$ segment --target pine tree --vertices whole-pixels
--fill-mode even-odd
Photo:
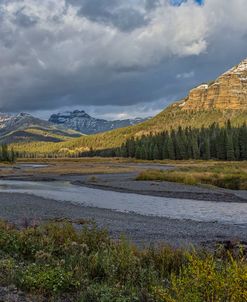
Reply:
[[[191,141],[192,139],[192,151],[193,159],[199,159],[200,157],[200,152],[197,139],[195,135],[193,135]]]
[[[234,131],[233,134],[233,140],[234,154],[235,160],[240,160],[240,155],[239,140],[239,131]]]
[[[239,143],[240,155],[240,159],[243,160],[247,160],[247,127],[245,123],[240,129],[239,134]]]
[[[210,153],[210,145],[209,138],[206,138],[204,143],[203,158],[205,160],[209,160],[211,158]]]
[[[142,151],[140,146],[137,146],[135,149],[135,158],[140,159],[142,158]]]
[[[167,144],[167,148],[169,159],[174,160],[176,159],[175,154],[174,144],[172,138],[170,137],[169,136]]]
[[[169,159],[168,144],[168,139],[166,136],[166,140],[164,142],[162,150],[162,159]]]
[[[154,158],[154,153],[153,155],[154,147],[152,143],[149,145],[148,154],[148,158],[149,160],[153,160]]]
[[[2,158],[2,161],[9,161],[8,150],[8,146],[5,144],[2,145],[2,150],[1,154]]]
[[[230,161],[236,160],[235,159],[235,157],[233,144],[233,140],[231,135],[227,135],[226,138],[226,159]]]
[[[153,159],[160,159],[160,154],[157,144],[155,144],[153,150]]]
[[[10,162],[14,163],[16,158],[16,155],[13,148],[11,149],[10,158]]]
[[[226,150],[226,133],[225,129],[221,129],[219,135],[218,134],[217,147],[217,158],[221,160],[225,160],[227,159]]]
[[[121,148],[121,157],[125,157],[124,158],[128,157],[128,153],[127,148],[124,144]]]

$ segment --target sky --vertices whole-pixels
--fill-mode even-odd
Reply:
[[[113,119],[155,115],[171,103],[186,96],[190,89],[201,83],[209,81],[247,57],[247,0],[196,0],[68,0],[0,0],[0,111],[9,113],[28,112],[46,119],[50,114],[66,110],[81,109],[96,117]]]

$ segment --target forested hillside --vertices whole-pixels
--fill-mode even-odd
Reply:
[[[247,121],[247,111],[236,110],[234,111],[230,110],[222,112],[223,111],[218,110],[194,112],[180,111],[178,104],[172,105],[155,117],[141,124],[130,127],[118,129],[112,131],[90,136],[85,136],[60,143],[42,142],[35,142],[28,144],[14,144],[14,149],[21,153],[28,152],[42,155],[43,154],[56,153],[57,156],[65,154],[71,155],[89,151],[92,149],[95,150],[101,150],[115,148],[119,147],[129,139],[133,137],[136,138],[140,138],[144,135],[149,135],[150,133],[157,134],[165,131],[169,131],[177,129],[180,127],[184,129],[187,127],[196,128],[207,127],[211,126],[214,122],[218,122],[221,127],[230,119],[232,126],[239,126]]]
[[[176,129],[155,134],[144,135],[138,138],[132,137],[128,139],[119,147],[106,148],[101,150],[93,149],[91,146],[90,150],[73,153],[62,153],[50,152],[42,155],[48,157],[70,156],[75,157],[90,157],[94,156],[111,157],[127,157],[148,160],[157,160],[168,159],[175,160],[198,159],[208,160],[210,159],[227,160],[231,161],[236,160],[247,160],[247,126],[245,122],[242,126],[232,126],[230,120],[222,127],[218,124],[214,123],[208,127],[194,128],[188,127],[184,128],[180,127]],[[18,157],[38,157],[41,153],[22,152],[18,151]]]
[[[208,128],[195,129],[189,128],[173,130],[170,133],[166,131],[158,135],[143,136],[141,139],[130,139],[120,148],[116,150],[115,155],[125,157],[134,157],[138,159],[152,160],[155,159],[170,159],[175,160],[198,159],[202,159],[207,160],[211,159],[226,160],[247,160],[247,126],[245,124],[240,127],[232,127],[229,121],[225,127],[221,128],[216,124],[214,124]],[[100,155],[104,154],[102,151]]]

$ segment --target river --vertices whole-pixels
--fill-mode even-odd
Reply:
[[[196,221],[211,222],[217,222],[229,224],[247,224],[247,203],[231,203],[204,201],[185,199],[158,197],[127,193],[114,192],[74,185],[69,182],[60,181],[46,182],[19,181],[9,180],[0,180],[0,192],[29,194],[58,201],[66,201],[88,207],[93,207],[123,212],[135,213],[148,216],[155,216],[176,219],[187,219]]]

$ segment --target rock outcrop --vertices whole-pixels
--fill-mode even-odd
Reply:
[[[203,84],[191,90],[187,98],[178,105],[183,110],[191,110],[195,111],[216,109],[217,110],[247,110],[247,58],[238,65],[234,67],[220,76],[214,81],[209,84]]]

